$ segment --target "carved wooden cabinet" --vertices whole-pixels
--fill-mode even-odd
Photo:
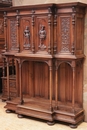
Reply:
[[[68,3],[66,4],[52,4],[38,5],[18,7],[14,7],[7,9],[4,13],[5,40],[5,51],[2,55],[6,58],[7,62],[7,90],[8,100],[6,103],[7,112],[10,112],[11,110],[15,111],[18,115],[20,117],[24,115],[35,117],[47,120],[49,124],[53,124],[55,120],[67,122],[71,124],[70,126],[75,128],[78,123],[84,119],[83,100],[83,73],[84,47],[84,43],[83,39],[84,35],[84,23],[85,9],[86,5],[81,3]],[[16,77],[16,82],[17,94],[16,98],[12,99],[10,95],[10,88],[9,65],[9,57],[15,59]]]

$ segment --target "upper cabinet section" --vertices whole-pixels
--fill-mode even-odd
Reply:
[[[22,7],[12,8],[5,12],[4,13],[4,24],[6,36],[6,42],[5,47],[6,45],[6,51],[11,52],[16,52],[32,54],[42,54],[53,55],[53,16],[54,6],[53,4],[51,5],[45,5]]]
[[[74,55],[78,57],[81,56],[83,56],[83,53],[84,49],[83,51],[84,41],[84,23],[85,9],[84,7],[85,5],[78,3],[77,5],[71,4],[73,5],[68,4],[64,5],[65,4],[61,5],[57,5],[57,9],[55,13],[54,20],[54,52],[56,57],[63,57],[63,54],[71,57],[71,55]]]
[[[10,53],[15,53],[28,54],[45,55],[49,55],[60,58],[68,58],[82,57],[84,56],[83,52],[84,38],[84,23],[85,9],[86,5],[85,4],[77,3],[71,3],[69,4],[50,4],[31,6],[16,7],[12,7],[4,12],[4,20],[5,40],[5,50]]]

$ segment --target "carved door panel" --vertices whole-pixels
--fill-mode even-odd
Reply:
[[[27,51],[28,49],[28,52],[31,52],[32,46],[32,36],[33,38],[32,34],[32,30],[31,21],[31,17],[22,17],[20,21],[20,45],[21,43],[20,47],[21,51]]]
[[[36,18],[36,31],[35,40],[36,38],[35,42],[36,48],[36,52],[41,53],[43,53],[46,54],[44,53],[48,54],[49,39],[48,23],[48,18],[45,16],[42,17],[38,16]]]
[[[16,51],[17,49],[17,26],[16,19],[14,18],[10,18],[9,20],[8,18],[7,25],[8,23],[7,32],[7,42],[8,46],[7,47],[9,51]]]
[[[60,54],[67,53],[65,54],[70,53],[71,53],[72,41],[72,31],[71,33],[72,27],[72,20],[70,16],[65,16],[67,15],[61,16],[62,15],[58,16],[57,21],[57,53],[62,53]]]

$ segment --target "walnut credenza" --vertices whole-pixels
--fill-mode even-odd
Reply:
[[[79,122],[83,121],[84,117],[83,102],[83,75],[84,45],[84,23],[85,9],[86,5],[81,3],[69,3],[65,4],[50,4],[30,6],[16,7],[12,7],[8,9],[4,12],[4,18],[5,42],[5,51],[2,55],[6,58],[7,64],[7,86],[8,100],[6,103],[7,112],[14,111],[18,114],[18,117],[22,117],[23,115],[30,116],[38,118],[47,120],[49,124],[53,124],[55,120],[67,122],[71,124],[71,127],[75,128]],[[17,94],[16,98],[12,99],[10,95],[10,88],[9,79],[10,81],[9,72],[9,58],[13,58],[15,60],[16,76],[16,82]]]

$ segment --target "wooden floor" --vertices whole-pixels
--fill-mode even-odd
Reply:
[[[7,114],[5,111],[4,105],[5,107],[5,102],[2,102],[0,99],[0,130],[72,130],[68,125],[59,123],[58,122],[56,123],[54,124],[56,125],[50,126],[49,127],[45,121],[38,120],[34,118],[29,118],[31,117],[19,119],[15,113],[11,113]],[[80,124],[77,129],[74,130],[87,130],[87,123],[84,122]]]

